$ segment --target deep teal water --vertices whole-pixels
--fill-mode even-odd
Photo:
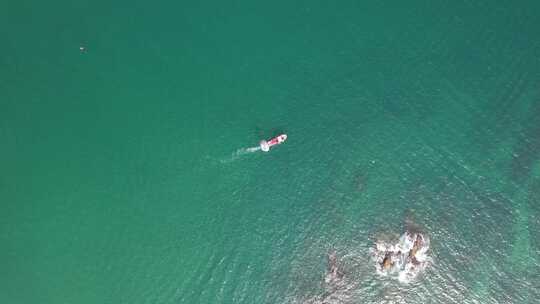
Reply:
[[[323,303],[323,298],[330,303],[536,303],[540,297],[540,244],[540,5],[534,1],[417,1],[402,3],[343,1],[264,2],[236,1],[225,3],[176,1],[148,2],[13,2],[0,4],[0,169],[0,266],[0,303]],[[415,281],[405,284],[377,275],[369,253],[377,239],[398,237],[411,222],[430,237],[432,262]],[[335,249],[346,275],[339,287],[325,285],[326,255]],[[289,141],[268,153],[243,153],[248,148],[281,132],[289,134]]]

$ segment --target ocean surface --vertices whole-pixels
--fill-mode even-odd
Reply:
[[[0,303],[127,303],[294,303],[540,303],[540,1],[240,1],[3,1],[0,10]],[[425,269],[408,281],[379,273],[373,251],[379,241],[394,242],[413,228],[430,240]],[[256,151],[259,141],[286,132],[289,140],[267,153]],[[326,281],[332,253],[341,276]]]

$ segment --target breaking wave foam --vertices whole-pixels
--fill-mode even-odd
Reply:
[[[376,269],[377,274],[396,279],[403,283],[408,283],[415,279],[431,263],[431,259],[428,254],[430,243],[429,238],[422,234],[418,233],[413,233],[405,232],[396,243],[378,241],[371,250]]]

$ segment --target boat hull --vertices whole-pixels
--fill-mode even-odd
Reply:
[[[282,143],[287,140],[287,136],[286,134],[282,134],[278,136],[269,140],[270,141],[262,140],[260,143],[260,147],[262,151],[267,152],[271,149],[270,148],[276,145],[278,145]]]

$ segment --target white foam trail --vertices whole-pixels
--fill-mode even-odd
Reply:
[[[246,148],[246,151],[249,153],[255,152],[261,150],[261,147],[259,146],[256,147]]]
[[[261,149],[260,146],[256,146],[258,147],[243,148],[239,149],[234,153],[233,152],[233,156],[239,157],[240,156],[251,153],[258,151]]]
[[[260,145],[255,147],[243,148],[239,149],[232,153],[231,157],[226,159],[221,160],[222,163],[228,163],[236,160],[240,158],[241,156],[259,151],[261,150],[261,149]]]

